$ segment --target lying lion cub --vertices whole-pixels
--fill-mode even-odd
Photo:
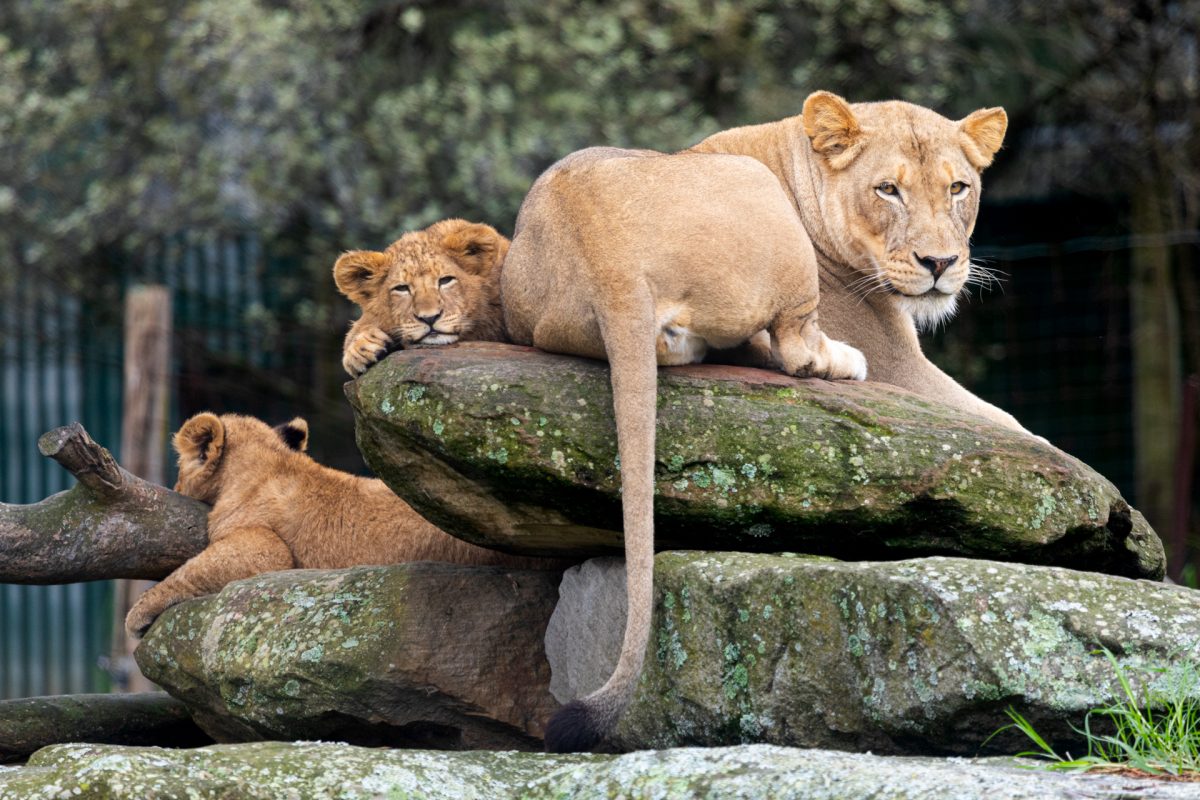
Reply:
[[[563,561],[512,556],[463,542],[426,521],[382,483],[324,467],[305,454],[309,427],[301,417],[274,428],[252,417],[201,413],[189,419],[172,439],[179,456],[179,480],[174,490],[212,505],[208,520],[209,546],[140,597],[126,617],[125,628],[131,636],[140,637],[163,610],[186,599],[215,592],[230,582],[265,572],[297,568],[331,568],[428,560],[474,565],[500,565],[515,568],[564,568]]]
[[[382,252],[363,250],[346,252],[336,262],[333,271],[337,289],[362,308],[362,316],[353,324],[344,341],[343,368],[355,378],[381,358],[392,346],[435,345],[464,341],[506,341],[499,296],[499,274],[510,242],[488,225],[449,218],[419,231],[407,233]]]
[[[588,750],[612,731],[636,687],[648,641],[653,604],[656,365],[698,362],[709,349],[739,349],[750,363],[777,366],[789,374],[864,378],[864,351],[873,377],[1023,431],[1012,417],[973,396],[922,356],[915,328],[947,317],[970,277],[969,238],[978,209],[980,174],[1000,147],[1007,124],[1003,109],[982,109],[957,122],[906,102],[851,104],[825,91],[809,96],[800,115],[781,121],[717,133],[685,152],[671,154],[610,148],[580,150],[555,163],[537,180],[522,204],[502,277],[506,329],[515,343],[610,361],[621,472],[628,608],[624,639],[616,668],[602,687],[560,709],[545,730],[548,751]],[[817,325],[819,275],[821,321],[842,343],[827,339]],[[666,335],[672,348],[655,347]]]

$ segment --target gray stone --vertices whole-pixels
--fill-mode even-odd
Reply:
[[[656,536],[660,548],[813,552],[858,559],[943,554],[1082,568],[1134,577],[1162,578],[1165,557],[1159,539],[1110,482],[1076,459],[1041,442],[882,384],[792,379],[777,372],[711,365],[660,369],[657,435]],[[488,342],[395,352],[345,388],[356,415],[358,445],[369,466],[415,509],[445,530],[479,544],[536,555],[618,553],[622,542],[618,467],[608,368],[599,362]]]
[[[757,745],[724,748],[647,751],[620,756],[551,756],[542,754],[365,749],[346,745],[311,743],[263,743],[217,746],[187,751],[60,744],[37,753],[26,768],[0,771],[0,800],[41,800],[111,798],[215,800],[377,800],[497,800],[502,797],[529,800],[630,800],[702,797],[708,800],[893,800],[1079,800],[1083,798],[1194,800],[1200,792],[1200,785],[1114,775],[1051,773],[1006,760],[905,758]]]
[[[558,706],[548,691],[549,671],[541,641],[557,596],[558,572],[420,563],[326,571],[310,570],[271,573],[229,584],[218,594],[176,605],[157,619],[135,654],[143,674],[188,704],[197,723],[220,742],[312,738],[360,743],[463,749],[541,749],[542,725]]]
[[[893,562],[844,562],[802,556],[668,551],[656,557],[654,629],[637,691],[610,744],[621,750],[759,742],[893,753],[974,754],[986,737],[1009,722],[1003,710],[1011,704],[1054,742],[1079,745],[1070,724],[1081,725],[1086,712],[1120,697],[1116,677],[1100,646],[1113,650],[1122,666],[1133,668],[1200,659],[1200,592],[1162,584],[1062,569],[940,557]],[[562,598],[546,634],[556,697],[563,703],[597,688],[611,671],[619,648],[611,644],[624,626],[624,570],[619,559],[570,569],[562,584]],[[1019,753],[1029,742],[1014,731],[991,741],[993,752]]]

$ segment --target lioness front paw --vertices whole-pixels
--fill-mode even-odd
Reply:
[[[827,377],[831,379],[845,379],[863,381],[867,376],[867,362],[863,353],[855,347],[836,340],[828,339],[827,343],[829,358]]]
[[[392,343],[391,337],[381,329],[373,326],[368,326],[363,328],[352,338],[345,343],[342,364],[347,373],[356,378],[386,355]]]

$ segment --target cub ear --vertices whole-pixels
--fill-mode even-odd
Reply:
[[[309,429],[307,421],[300,417],[295,417],[291,421],[277,425],[273,429],[290,449],[300,452],[307,451]]]
[[[975,168],[981,171],[992,163],[993,157],[1001,147],[1007,129],[1008,119],[1004,108],[997,107],[977,110],[959,122],[959,127],[964,153]]]
[[[360,306],[373,297],[376,289],[375,285],[384,274],[386,266],[386,258],[383,252],[361,250],[347,252],[338,258],[333,269],[334,280],[340,292]]]
[[[198,464],[216,464],[223,454],[225,439],[225,428],[219,417],[209,412],[205,412],[196,415],[186,421],[173,438],[172,443],[179,456],[179,461],[181,465],[187,462],[194,462]]]
[[[480,223],[472,223],[458,218],[437,223],[437,233],[441,238],[441,245],[466,271],[479,275],[488,275],[501,266],[508,250],[509,240],[502,236],[491,226]]]
[[[802,112],[803,126],[814,150],[825,158],[833,169],[838,170],[848,166],[861,150],[865,139],[864,132],[849,105],[843,98],[826,91],[819,91],[810,95],[805,101]]]

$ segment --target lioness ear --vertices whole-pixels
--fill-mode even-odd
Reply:
[[[382,252],[360,250],[345,252],[335,263],[333,270],[334,279],[339,291],[360,306],[373,297],[373,284],[383,275],[386,264],[386,257]]]
[[[438,223],[442,246],[464,269],[475,274],[487,275],[502,264],[510,242],[490,226],[482,223],[473,223],[458,219],[453,219]]]
[[[214,414],[206,412],[195,415],[186,421],[173,438],[172,443],[179,456],[180,465],[192,460],[198,464],[215,463],[220,460],[224,450],[225,430],[222,421]]]
[[[282,440],[290,449],[302,452],[307,451],[309,429],[306,420],[300,417],[295,417],[291,421],[274,426],[273,430],[279,435]]]
[[[846,167],[860,152],[864,142],[864,133],[849,105],[843,98],[826,91],[819,91],[810,95],[805,101],[802,112],[804,129],[815,151],[825,157],[831,167],[836,170]]]
[[[981,171],[992,163],[993,157],[1002,145],[1008,122],[1007,115],[1003,108],[997,107],[977,110],[959,122],[964,153],[975,168]]]

